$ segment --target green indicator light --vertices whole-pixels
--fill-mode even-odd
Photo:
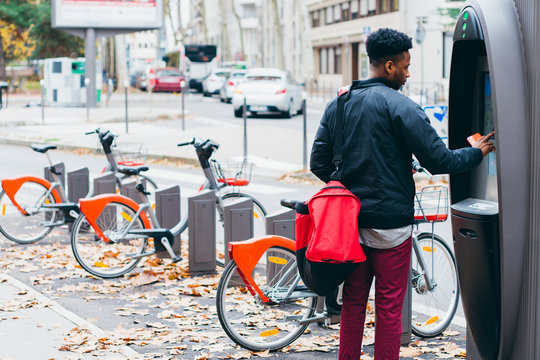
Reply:
[[[465,31],[467,27],[467,24],[465,23],[464,22],[462,27],[463,31]]]
[[[463,16],[464,20],[467,20],[469,15],[468,12],[465,12]]]
[[[464,34],[463,32],[462,38],[465,38],[466,36],[465,32]]]

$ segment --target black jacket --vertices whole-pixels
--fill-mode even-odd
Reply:
[[[414,202],[415,186],[411,168],[413,153],[424,167],[434,174],[451,173],[468,170],[480,164],[482,160],[482,151],[476,148],[464,148],[456,150],[449,150],[429,122],[428,118],[420,106],[399,92],[392,89],[385,78],[374,78],[368,80],[352,82],[350,98],[344,105],[344,127],[342,183],[361,200],[361,210],[359,216],[359,227],[367,228],[390,229],[412,224],[414,220]],[[333,153],[333,135],[337,110],[337,97],[327,105],[313,144],[310,163],[311,171],[324,182],[328,182],[334,169],[332,161]]]

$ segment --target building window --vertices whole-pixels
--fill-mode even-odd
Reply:
[[[359,0],[354,0],[351,2],[350,9],[351,15],[351,19],[355,19],[359,17]]]
[[[395,12],[393,11],[398,11],[399,9],[399,0],[391,0],[391,7],[390,11]]]
[[[381,14],[388,13],[389,11],[388,0],[379,0],[379,12],[377,13]]]
[[[319,49],[320,61],[320,74],[342,74],[342,51],[340,46],[336,47],[322,48]]]
[[[312,27],[314,28],[319,26],[319,10],[312,12]]]
[[[449,78],[450,74],[450,70],[451,58],[453,42],[453,33],[448,32],[444,32],[443,35],[443,54],[442,58],[443,62],[443,78]]]
[[[350,19],[349,2],[346,2],[342,4],[342,17],[343,21],[347,21]]]
[[[328,63],[327,52],[327,48],[321,48],[320,51],[320,72],[321,74],[325,74],[328,73]]]
[[[336,47],[334,51],[334,73],[337,74],[341,74],[342,72],[342,64],[341,47]]]
[[[368,2],[368,14],[366,15],[374,15],[376,14],[377,6],[377,0],[367,0]]]
[[[342,21],[341,6],[342,5],[335,5],[334,8],[334,22],[340,22]]]
[[[326,10],[326,24],[332,24],[333,22],[333,7],[327,7]]]
[[[368,1],[372,1],[370,0],[359,0],[360,4],[360,16],[363,17],[367,16],[368,14]]]

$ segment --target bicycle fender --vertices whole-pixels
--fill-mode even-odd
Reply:
[[[26,211],[19,205],[15,199],[15,195],[21,187],[23,183],[32,181],[40,184],[44,186],[48,189],[51,189],[52,185],[50,182],[42,178],[37,177],[33,176],[25,176],[21,177],[8,179],[2,179],[2,187],[4,191],[11,201],[21,213],[21,214],[26,215]],[[61,198],[56,188],[51,191],[51,193],[57,203],[62,203]]]
[[[106,242],[110,241],[103,233],[97,224],[97,219],[107,205],[113,202],[124,204],[137,211],[139,210],[139,205],[133,200],[125,196],[114,194],[104,194],[89,198],[84,198],[79,200],[79,206],[81,211],[85,216],[87,220],[99,237]],[[140,215],[145,228],[150,229],[151,225],[145,212],[142,212]]]
[[[285,237],[274,235],[270,235],[266,236],[256,237],[246,241],[232,242],[228,243],[229,258],[234,260],[238,266],[239,274],[253,296],[256,292],[265,303],[270,301],[263,293],[252,277],[252,272],[259,260],[266,250],[273,246],[286,248],[294,252],[296,251],[296,246],[294,241]]]

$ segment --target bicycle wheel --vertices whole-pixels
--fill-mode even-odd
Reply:
[[[226,193],[221,198],[223,206],[225,206],[239,199],[251,199],[253,202],[253,237],[266,235],[265,218],[267,212],[261,203],[253,197],[244,193]],[[217,206],[216,207],[216,262],[218,266],[224,266],[225,262],[225,256],[228,256],[228,251],[225,247],[224,221]]]
[[[448,245],[437,234],[432,237],[432,233],[423,233],[418,235],[418,249],[427,267],[423,270],[414,251],[411,264],[412,274],[412,308],[413,312],[412,331],[415,335],[426,338],[438,336],[449,326],[456,312],[459,298],[459,287],[455,259]],[[425,269],[430,276],[434,286],[432,290],[427,289],[424,273]]]
[[[52,194],[47,195],[48,189],[43,185],[37,182],[29,180],[23,183],[16,193],[14,197],[19,206],[26,211],[27,215],[23,215],[3,190],[0,192],[0,232],[10,240],[20,244],[27,244],[35,242],[45,237],[52,229],[58,221],[60,214],[59,210],[51,208],[45,208],[41,206],[44,204],[56,204],[56,201]]]
[[[71,244],[74,255],[81,267],[93,275],[103,278],[112,278],[122,276],[135,268],[141,259],[139,255],[145,252],[148,239],[142,235],[128,234],[122,237],[122,233],[128,228],[132,230],[145,228],[140,216],[135,217],[136,211],[126,204],[110,202],[103,210],[97,219],[97,224],[105,236],[110,239],[109,243],[99,238],[93,227],[89,223],[82,212],[73,225],[71,237]]]
[[[255,267],[252,274],[253,278],[262,291],[271,301],[267,303],[263,302],[258,294],[252,295],[238,274],[236,261],[231,260],[226,267],[220,280],[217,291],[217,314],[222,327],[227,334],[236,344],[253,351],[278,350],[290,344],[304,332],[308,325],[299,321],[313,316],[316,304],[316,294],[306,289],[303,283],[298,284],[299,277],[296,267],[296,260],[294,252],[280,247],[271,247],[260,257],[266,261],[259,261]],[[294,286],[294,292],[288,297],[287,293]]]

